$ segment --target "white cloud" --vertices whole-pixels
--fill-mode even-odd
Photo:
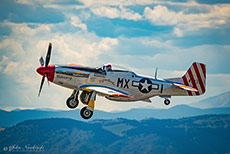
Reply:
[[[9,51],[5,54],[7,55],[14,56],[18,56],[23,53],[23,48],[22,50],[21,44],[14,39],[11,39],[7,38],[5,39],[1,42],[0,43],[0,51],[1,49],[3,53],[3,51]],[[10,52],[10,51],[14,51],[15,52]]]
[[[148,38],[143,38],[141,41],[141,42],[143,45],[154,46],[152,47],[163,49],[163,48],[172,49],[173,47],[172,42],[170,40],[166,41],[164,41]]]
[[[72,16],[71,19],[71,24],[76,27],[81,28],[81,29],[86,31],[87,29],[87,25],[83,23],[82,22],[80,18],[76,16]]]
[[[5,73],[8,75],[13,75],[18,72],[19,64],[18,62],[9,62],[4,70],[4,74]]]
[[[183,31],[181,30],[177,27],[175,27],[173,31],[174,34],[178,37],[182,37],[183,35]]]
[[[33,1],[27,0],[16,0],[17,3],[22,4],[30,5],[34,4]]]
[[[102,16],[110,18],[119,18],[123,19],[132,20],[136,21],[141,19],[141,15],[129,9],[122,7],[124,6],[119,6],[119,8],[110,7],[106,6],[99,6],[101,7],[97,7],[91,8],[91,10],[95,15]]]
[[[99,55],[107,54],[111,52],[112,48],[118,44],[118,42],[116,38],[100,38],[95,35],[96,34],[87,33],[86,35],[81,33],[82,32],[77,32],[73,34],[60,35],[56,35],[52,40],[49,40],[54,43],[53,47],[55,51],[52,53],[54,54],[53,58],[53,62],[58,63],[76,63],[84,65],[98,65],[100,62],[96,59],[101,56]],[[43,45],[44,44],[48,41],[43,41]],[[62,57],[61,59],[59,58]]]
[[[114,38],[110,38],[106,37],[107,38],[103,38],[99,44],[98,47],[100,50],[106,51],[111,50],[112,46],[114,46],[118,44],[118,40]]]
[[[182,12],[177,13],[172,11],[169,11],[167,7],[159,5],[157,6],[155,6],[152,10],[150,7],[146,7],[144,11],[144,14],[147,20],[150,20],[153,24],[158,25],[174,25],[178,23],[180,19],[181,20],[185,20],[182,18],[183,14]]]
[[[202,28],[221,28],[219,27],[230,23],[230,5],[226,4],[222,5],[218,5],[208,6],[209,10],[207,13],[200,13],[194,14],[196,13],[185,14],[181,8],[182,11],[177,12],[170,10],[165,6],[158,5],[156,6],[152,9],[150,7],[146,7],[144,11],[144,14],[145,18],[155,25],[172,25],[176,26],[173,33],[177,36],[180,37],[183,35],[183,31],[191,31],[196,30]]]
[[[160,4],[162,4],[177,5],[182,6],[197,6],[197,4],[196,2],[191,0],[187,2],[173,2],[169,1],[155,0],[115,0],[95,0],[78,0],[83,3],[85,7],[102,6],[121,6],[119,5],[126,6],[143,5]]]
[[[50,32],[51,30],[49,25],[47,24],[48,25],[42,24],[29,24],[31,25],[35,27],[36,28],[31,28],[27,25],[30,25],[26,23],[15,23],[6,21],[2,24],[9,27],[13,27],[12,32],[13,34],[17,34],[30,35],[30,36],[38,34],[43,35],[46,33]]]
[[[96,0],[98,1],[92,0],[78,0],[81,2],[86,6],[88,7],[95,6],[103,6],[101,5],[108,6],[114,6],[125,5],[123,6],[133,5],[140,4],[141,2],[140,0],[139,4],[137,1],[133,0],[115,0],[117,1],[113,0]]]

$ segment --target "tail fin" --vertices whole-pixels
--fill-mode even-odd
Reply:
[[[196,62],[194,62],[191,67],[190,67],[186,73],[182,78],[182,80],[184,83],[186,85],[197,89],[199,91],[195,92],[187,91],[188,95],[192,96],[196,95],[200,95],[204,93],[205,93],[206,89],[205,90],[206,82],[206,68],[205,64],[200,63]]]

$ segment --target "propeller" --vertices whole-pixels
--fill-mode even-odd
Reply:
[[[43,68],[48,69],[48,65],[50,61],[51,53],[52,45],[53,44],[49,43],[48,49],[45,61],[45,67]],[[45,72],[45,76],[43,76],[41,82],[39,90],[38,96],[40,96],[41,92],[44,82],[45,78],[47,78],[48,84],[49,86],[48,74],[49,73]],[[39,60],[41,66],[43,67],[44,65],[44,61],[43,57],[40,57]]]
[[[46,68],[48,66],[50,59],[51,54],[52,44],[50,42],[49,45],[46,57],[45,66]]]
[[[44,60],[42,56],[39,58],[40,65],[43,66],[44,66]]]
[[[42,89],[45,78],[45,76],[43,76],[41,82],[39,91],[38,96],[39,97]]]
[[[157,74],[158,68],[156,66],[155,75],[155,79],[157,79]]]

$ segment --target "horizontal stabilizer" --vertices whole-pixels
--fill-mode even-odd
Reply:
[[[185,90],[193,92],[197,92],[198,90],[192,87],[184,85],[184,84],[173,83],[174,86],[181,88]]]

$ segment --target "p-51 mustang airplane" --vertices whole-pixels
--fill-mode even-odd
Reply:
[[[41,66],[37,70],[38,73],[43,76],[41,82],[38,96],[40,95],[45,78],[47,78],[49,84],[49,81],[61,86],[68,88],[73,89],[73,93],[71,95],[66,101],[67,106],[72,109],[77,107],[79,103],[78,96],[81,90],[80,101],[87,106],[83,107],[80,113],[83,119],[87,119],[91,118],[93,114],[95,104],[96,96],[97,94],[106,98],[110,100],[117,101],[140,101],[151,102],[150,98],[155,96],[159,96],[165,99],[164,102],[165,106],[170,104],[169,98],[172,96],[196,96],[205,93],[206,75],[206,68],[204,64],[195,62],[192,65],[185,74],[184,76],[176,78],[162,79],[157,79],[156,74],[154,78],[147,77],[138,75],[131,71],[118,70],[114,70],[110,64],[104,65],[100,67],[95,68],[89,67],[85,67],[78,65],[71,64],[69,65],[49,65],[51,53],[52,44],[50,42],[48,49],[44,67],[44,61],[41,56],[40,61]]]

